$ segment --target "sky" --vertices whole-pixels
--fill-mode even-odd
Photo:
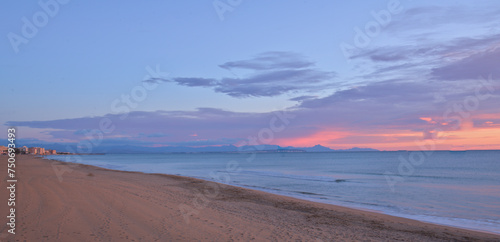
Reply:
[[[319,144],[335,149],[361,147],[389,150],[450,149],[500,149],[500,22],[500,1],[414,1],[408,0],[352,1],[258,0],[154,1],[107,1],[41,0],[37,1],[7,1],[0,10],[0,59],[1,101],[0,129],[15,127],[19,144],[88,144],[105,147],[120,146],[160,147],[173,146],[207,146],[271,144],[283,146],[308,147]]]

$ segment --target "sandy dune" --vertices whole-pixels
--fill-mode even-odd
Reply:
[[[413,241],[439,241],[462,240],[500,241],[500,236],[496,235],[441,226],[369,212],[316,203],[189,178],[164,175],[114,171],[95,167],[44,160],[30,156],[19,156],[17,162],[17,220],[16,235],[8,235],[6,224],[8,189],[0,190],[0,211],[2,215],[0,230],[0,241],[191,241],[195,240],[208,241],[289,241],[293,240],[308,241],[356,241],[368,239],[372,241],[404,240]],[[0,173],[6,174],[6,157],[2,155]],[[6,181],[2,179],[2,187],[7,187]],[[181,209],[191,214],[183,216]]]

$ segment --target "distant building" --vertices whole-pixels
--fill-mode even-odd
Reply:
[[[32,154],[38,154],[38,147],[29,147],[28,150],[29,153]]]
[[[28,148],[29,147],[24,146],[22,147],[20,147],[20,152],[21,154],[25,154],[29,153]]]
[[[0,154],[7,154],[8,152],[8,147],[2,146],[0,146]]]
[[[26,154],[41,155],[53,155],[57,154],[57,151],[55,150],[47,149],[39,147],[27,147],[25,146],[20,148],[20,150],[22,153],[24,149],[26,153]]]
[[[27,149],[30,154],[41,155],[45,155],[46,152],[44,148],[36,147],[31,147]]]

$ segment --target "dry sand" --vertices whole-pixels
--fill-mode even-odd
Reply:
[[[7,235],[6,223],[8,190],[4,188],[0,192],[0,212],[2,216],[0,220],[0,240],[5,241],[207,241],[296,241],[390,241],[394,240],[413,241],[469,241],[473,240],[488,241],[500,241],[500,236],[491,234],[425,223],[376,213],[317,203],[209,182],[201,180],[176,176],[108,170],[91,166],[44,160],[30,156],[18,156],[16,171],[18,177],[16,203],[17,218],[16,235]],[[7,165],[6,156],[1,156],[0,174],[6,174]],[[180,211],[180,204],[182,208],[192,208],[188,223]],[[6,181],[2,179],[2,187],[7,186]]]

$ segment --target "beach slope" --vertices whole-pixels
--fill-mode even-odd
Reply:
[[[46,160],[29,156],[18,156],[16,171],[18,181],[16,185],[16,235],[7,234],[7,203],[9,194],[7,188],[0,192],[0,212],[0,241],[149,241],[190,241],[194,240],[225,241],[233,240],[280,241],[300,240],[305,241],[356,241],[368,239],[375,241],[401,240],[406,241],[500,241],[500,236],[486,233],[430,224],[376,213],[317,203],[185,177],[109,170],[91,166]],[[1,156],[0,174],[7,174],[7,156]],[[4,177],[2,187],[8,186]]]

